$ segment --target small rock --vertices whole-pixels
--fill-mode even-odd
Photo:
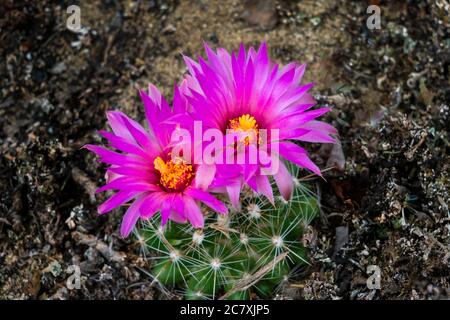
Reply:
[[[64,62],[60,62],[55,64],[50,71],[51,74],[57,75],[62,73],[67,70],[67,67],[65,63]]]
[[[336,240],[335,243],[333,256],[335,257],[337,254],[348,241],[349,239],[349,230],[348,226],[340,226],[335,229]]]
[[[56,261],[52,261],[43,271],[43,273],[50,273],[55,277],[56,277],[61,273],[62,269],[61,265]]]
[[[162,33],[167,34],[172,34],[176,32],[176,27],[174,25],[170,24],[168,24],[162,31]]]
[[[251,0],[245,2],[244,9],[242,16],[246,22],[248,22],[250,25],[259,27],[265,30],[269,30],[274,28],[277,22],[277,13],[276,8],[275,1],[271,0],[265,0],[255,1]]]

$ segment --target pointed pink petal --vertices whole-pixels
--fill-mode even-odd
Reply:
[[[291,106],[297,105],[301,103],[302,98],[306,93],[308,90],[314,86],[314,83],[310,83],[303,86],[297,87],[294,91],[290,91],[282,96],[277,102],[276,104],[276,108],[274,108],[276,112],[281,112],[287,108]]]
[[[277,160],[279,161],[279,169],[277,173],[273,176],[276,183],[281,194],[285,200],[289,200],[291,198],[294,186],[292,177],[285,165],[281,160]]]
[[[115,166],[111,166],[106,170],[105,177],[106,183],[108,183],[120,177],[122,175],[112,172],[111,169],[114,168],[115,168]]]
[[[274,204],[274,200],[273,191],[269,181],[268,176],[262,175],[259,175],[255,176],[257,188],[258,192],[266,196],[271,203]]]
[[[187,217],[187,218],[192,225],[196,228],[203,228],[204,226],[204,218],[202,213],[199,207],[192,197],[188,196],[183,196],[185,210]]]
[[[210,165],[206,164],[202,164],[200,165],[199,165],[196,171],[195,180],[195,187],[203,190],[207,190],[213,180],[216,173],[216,167],[214,164]]]
[[[258,189],[256,181],[256,175],[252,176],[250,179],[249,178],[246,182],[249,187],[256,193],[258,193]]]
[[[175,194],[173,199],[172,206],[173,204],[173,209],[171,213],[170,219],[180,223],[182,223],[186,222],[186,215],[184,205],[183,195],[181,194]]]
[[[112,196],[98,207],[98,213],[100,214],[104,214],[125,203],[129,201],[141,193],[141,191],[129,190],[124,190],[118,192]]]
[[[126,212],[123,218],[120,230],[120,233],[123,238],[125,238],[130,234],[136,223],[139,217],[139,209],[141,205],[144,198],[142,195],[141,197],[137,198],[131,205]]]
[[[321,131],[326,133],[331,134],[337,135],[338,133],[336,129],[331,125],[327,123],[322,121],[318,121],[314,120],[304,124],[300,127],[305,129],[312,130]]]
[[[177,212],[179,211],[172,210],[169,217],[169,220],[171,220],[177,223],[183,224],[187,222],[187,218],[182,216]]]
[[[134,139],[123,122],[123,113],[119,111],[109,111],[105,114],[107,114],[108,122],[112,129],[115,135],[134,143]]]
[[[135,177],[120,177],[115,179],[107,184],[97,189],[96,193],[102,192],[108,190],[124,190],[145,191],[156,191],[161,190],[157,186],[148,182],[143,181]]]
[[[155,173],[149,170],[151,170],[148,165],[147,167],[141,166],[135,166],[129,165],[127,166],[123,166],[111,167],[107,170],[112,173],[121,175],[140,178],[149,182],[151,182],[155,180]]]
[[[187,67],[190,74],[194,76],[195,75],[199,72],[200,68],[199,64],[189,57],[184,55],[182,55],[185,63]]]
[[[291,142],[280,142],[279,145],[279,152],[283,157],[292,162],[302,167],[310,170],[320,176],[321,176],[320,170],[309,158],[306,151],[302,148]]]
[[[295,128],[300,127],[306,123],[313,120],[330,111],[331,108],[324,107],[326,108],[321,108],[304,112],[294,115],[284,116],[274,121],[274,125],[278,125],[281,128],[286,127],[290,127]]]
[[[296,68],[296,73],[293,82],[295,84],[299,84],[301,81],[305,72],[307,64],[302,64]]]
[[[149,155],[147,156],[153,159],[161,150],[158,144],[151,138],[150,134],[137,123],[132,120],[128,118],[124,118],[123,120],[129,131],[137,143],[143,148],[144,148]]]
[[[227,214],[228,210],[224,204],[220,201],[210,194],[206,192],[196,188],[188,187],[183,193],[187,195],[206,204],[209,207],[217,212],[223,214]]]
[[[100,161],[108,164],[115,165],[123,165],[128,164],[137,165],[141,165],[145,166],[146,164],[145,160],[140,157],[118,153],[105,148],[104,147],[87,144],[83,148],[87,149],[95,153],[100,157]]]
[[[164,226],[167,222],[169,218],[172,207],[172,204],[174,196],[171,194],[170,194],[166,196],[162,203],[161,210],[161,225]]]
[[[179,87],[175,84],[174,88],[174,92],[173,105],[174,114],[182,114],[188,111],[188,105],[187,101],[185,97],[180,91]]]
[[[231,203],[236,210],[240,210],[241,205],[240,200],[241,183],[237,183],[235,184],[231,184],[227,186],[226,185],[226,190]]]
[[[164,146],[167,144],[170,137],[167,132],[168,128],[161,126],[162,122],[167,119],[171,116],[170,109],[162,108],[160,104],[152,99],[148,94],[141,90],[140,93],[141,99],[144,105],[145,112],[148,124],[152,131],[158,142],[159,146]],[[157,98],[162,98],[155,94]]]
[[[300,136],[296,137],[292,137],[291,139],[308,142],[317,143],[334,143],[337,141],[332,137],[330,136],[326,133],[319,131],[309,131],[309,132]]]
[[[121,151],[128,153],[132,153],[137,155],[145,159],[150,160],[150,158],[148,154],[140,147],[134,142],[134,140],[130,142],[130,141],[124,138],[115,135],[109,132],[103,131],[104,130],[98,132],[105,138],[108,139],[112,147]]]
[[[154,192],[147,194],[140,208],[140,213],[143,218],[149,218],[153,216],[153,215],[162,209],[161,208],[163,202],[166,197],[167,193],[161,191],[157,192]]]
[[[244,175],[244,181],[247,181],[255,175],[259,168],[260,167],[256,164],[246,164],[247,165],[243,166],[244,168],[244,172],[243,177]]]
[[[297,139],[311,131],[304,128],[296,128],[294,129],[280,130],[279,136],[279,140],[292,139]]]

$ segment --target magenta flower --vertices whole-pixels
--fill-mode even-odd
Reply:
[[[292,63],[282,67],[270,61],[265,43],[256,51],[252,46],[247,53],[242,43],[237,55],[228,53],[225,49],[220,48],[215,52],[205,45],[207,61],[200,57],[198,63],[185,56],[185,60],[190,74],[186,77],[187,89],[183,91],[192,109],[189,116],[203,123],[203,129],[213,128],[221,130],[225,135],[228,130],[240,133],[252,134],[257,137],[260,129],[278,129],[279,135],[278,139],[279,145],[278,154],[271,154],[272,159],[286,159],[321,176],[320,169],[311,161],[305,149],[288,140],[308,142],[331,143],[336,142],[330,134],[337,134],[336,130],[330,125],[316,119],[330,110],[329,108],[310,109],[315,105],[315,99],[307,92],[314,84],[299,85],[305,70],[305,66]],[[228,193],[230,199],[235,207],[239,207],[239,195],[243,185],[248,184],[254,191],[265,195],[273,203],[273,192],[268,176],[261,173],[262,166],[245,163],[241,165],[219,165],[214,185],[219,186]],[[283,162],[279,160],[279,170],[273,176],[282,196],[287,200],[292,196],[293,180]],[[276,141],[268,140],[269,145]]]
[[[181,159],[171,159],[171,136],[177,125],[164,122],[178,112],[186,112],[187,102],[175,87],[173,111],[154,85],[149,85],[149,95],[140,91],[150,131],[145,130],[140,124],[118,111],[111,111],[106,114],[113,133],[101,130],[100,134],[109,141],[111,147],[118,150],[114,151],[101,146],[87,145],[85,147],[99,156],[101,162],[108,164],[107,175],[107,183],[96,191],[116,190],[117,192],[97,208],[100,215],[104,214],[119,206],[133,200],[131,204],[124,215],[120,231],[123,237],[128,236],[139,218],[147,219],[160,211],[162,226],[169,220],[181,223],[188,221],[196,228],[202,228],[204,224],[204,218],[197,201],[202,202],[214,210],[222,214],[228,213],[224,204],[208,193],[207,189],[214,177],[215,171],[208,166],[191,164],[194,162]]]

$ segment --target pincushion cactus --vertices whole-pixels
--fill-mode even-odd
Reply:
[[[232,210],[225,216],[209,212],[205,212],[205,228],[201,230],[187,225],[169,223],[163,228],[157,218],[143,222],[137,234],[147,251],[156,255],[150,273],[155,282],[162,286],[179,289],[186,299],[211,299],[221,297],[231,299],[247,299],[253,293],[262,298],[270,298],[279,286],[285,282],[294,268],[307,262],[306,252],[301,243],[302,230],[314,218],[318,211],[318,205],[315,195],[304,185],[295,180],[293,194],[291,201],[285,201],[280,195],[273,206],[266,198],[250,193],[244,194],[241,200],[242,205],[239,211]],[[290,167],[293,171],[293,176],[297,176],[298,169]]]

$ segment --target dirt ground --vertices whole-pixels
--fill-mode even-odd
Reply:
[[[98,218],[96,208],[105,195],[94,195],[93,190],[103,182],[103,167],[81,145],[102,141],[95,131],[107,128],[105,110],[118,109],[143,122],[144,114],[136,89],[152,82],[168,96],[186,71],[179,52],[191,55],[201,54],[203,41],[235,51],[240,43],[257,46],[263,39],[267,42],[272,58],[284,64],[293,60],[309,64],[305,80],[317,82],[314,93],[321,106],[330,105],[334,110],[324,118],[338,128],[342,148],[314,145],[309,148],[321,168],[336,167],[325,174],[326,181],[311,180],[321,197],[321,215],[309,228],[303,239],[310,251],[311,266],[303,268],[277,297],[281,299],[448,299],[450,291],[450,176],[449,136],[450,118],[450,21],[448,0],[394,1],[262,0],[258,2],[232,0],[148,1],[84,1],[80,2],[82,33],[75,33],[66,28],[66,8],[76,1],[22,1],[4,0],[0,5],[0,299],[173,299],[151,284],[151,278],[146,274],[149,264],[135,238],[121,239],[118,230],[123,209]],[[369,30],[366,25],[368,4],[380,5],[381,11],[381,30]],[[381,269],[381,289],[367,289],[367,268],[372,264]],[[69,290],[66,284],[71,264],[81,267],[81,289]]]

